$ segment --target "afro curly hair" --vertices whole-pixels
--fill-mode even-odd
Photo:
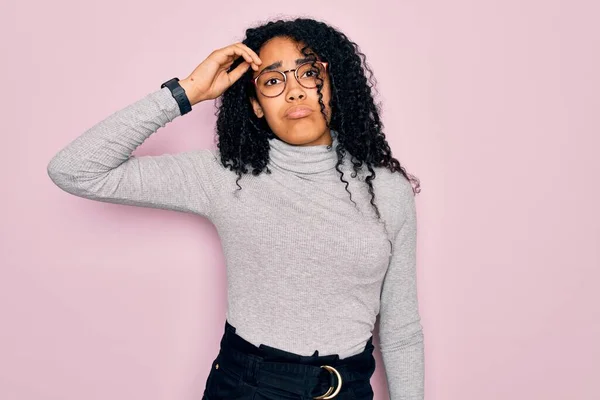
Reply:
[[[343,33],[326,23],[309,18],[296,18],[292,20],[280,19],[247,29],[245,38],[242,42],[258,54],[263,44],[275,37],[289,38],[302,45],[302,53],[306,56],[317,56],[320,60],[328,62],[331,87],[331,117],[329,122],[322,99],[322,81],[317,75],[317,89],[320,108],[328,127],[338,132],[338,145],[335,149],[339,160],[335,167],[352,200],[343,171],[339,168],[347,151],[351,154],[353,169],[353,179],[365,163],[370,175],[365,178],[377,218],[381,220],[380,212],[374,201],[375,197],[372,182],[376,175],[374,167],[386,167],[392,172],[399,172],[412,184],[414,196],[420,192],[419,180],[406,172],[397,159],[393,158],[390,147],[382,130],[383,125],[380,118],[380,105],[375,104],[371,90],[376,82],[363,54],[357,45]],[[215,101],[217,121],[216,126],[221,163],[238,175],[236,183],[240,190],[239,180],[250,171],[245,166],[251,165],[253,175],[258,175],[262,172],[271,173],[268,167],[270,145],[268,140],[276,137],[264,119],[256,117],[249,98],[256,98],[256,90],[252,78],[252,69],[251,68]],[[232,71],[244,60],[240,56],[230,67],[228,72]]]

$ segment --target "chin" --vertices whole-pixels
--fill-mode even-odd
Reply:
[[[322,131],[303,124],[302,126],[295,127],[287,131],[285,135],[280,136],[283,140],[291,144],[302,145],[311,143],[319,139],[322,135]]]

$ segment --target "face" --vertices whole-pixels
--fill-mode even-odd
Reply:
[[[271,129],[281,140],[293,145],[306,146],[331,144],[331,138],[330,131],[325,122],[325,118],[321,111],[318,97],[317,88],[307,88],[301,85],[296,79],[293,71],[286,72],[287,82],[284,90],[278,97],[266,97],[257,89],[257,99],[251,99],[254,112],[258,118],[264,118]],[[260,50],[258,54],[262,62],[258,71],[253,71],[253,78],[257,77],[264,69],[275,63],[282,63],[274,69],[283,72],[284,71],[297,68],[296,60],[306,57],[300,50],[303,46],[288,38],[276,37],[266,42]],[[321,90],[324,105],[328,120],[330,120],[330,81],[327,73],[320,75],[324,85]],[[309,114],[301,117],[297,114],[285,115],[294,106],[302,106],[310,109]]]

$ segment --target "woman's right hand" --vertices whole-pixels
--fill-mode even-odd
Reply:
[[[217,98],[238,80],[247,70],[251,65],[254,70],[258,70],[259,66],[262,62],[257,54],[251,49],[243,43],[238,42],[222,48],[215,50],[200,64],[199,64],[189,76],[179,82],[185,91],[189,100],[192,105],[205,100]],[[242,56],[244,57],[244,61],[232,71],[228,74],[227,71],[236,59]]]

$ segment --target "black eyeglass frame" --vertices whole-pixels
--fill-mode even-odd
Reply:
[[[313,64],[314,62],[322,64],[326,73],[328,72],[328,66],[329,62],[318,61],[317,60],[313,61],[310,61],[297,66],[297,68],[284,71],[273,70],[263,71],[255,78],[253,80],[256,90],[260,92],[264,96],[270,98],[278,97],[284,92],[287,85],[287,72],[294,71],[294,76],[297,82],[303,87],[308,89],[312,89],[315,87],[307,87],[303,85],[297,75],[297,71],[302,67],[307,64]],[[266,73],[270,73],[271,72],[277,72],[284,76],[284,86],[282,91],[278,94],[274,96],[268,96],[263,93],[258,87],[257,81],[259,77]]]

